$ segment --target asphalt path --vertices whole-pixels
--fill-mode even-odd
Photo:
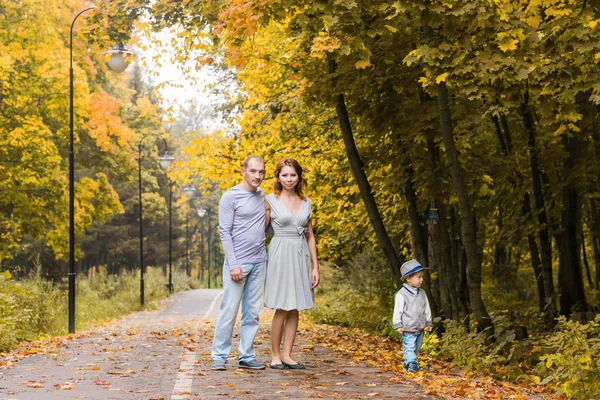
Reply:
[[[222,297],[222,290],[201,289],[173,295],[159,310],[139,312],[114,321],[99,329],[77,335],[47,354],[36,354],[16,362],[13,367],[0,370],[0,400],[14,399],[25,400],[66,399],[147,399],[156,400],[213,399],[236,398],[242,399],[367,398],[430,398],[421,391],[416,383],[404,380],[403,377],[355,362],[341,353],[311,343],[308,336],[301,331],[298,335],[295,358],[306,365],[306,370],[276,370],[250,371],[237,369],[238,326],[234,331],[232,354],[226,371],[210,371],[210,350],[215,321]],[[270,360],[268,321],[271,317],[266,310],[261,317],[262,325],[255,342],[258,360],[267,364]]]
[[[0,399],[38,400],[55,399],[172,399],[180,368],[187,352],[196,351],[194,336],[204,334],[203,325],[217,317],[222,290],[217,289],[202,289],[175,294],[170,298],[163,310],[139,312],[117,320],[97,332],[73,340],[58,348],[54,354],[34,355],[19,361],[12,369],[0,370]]]

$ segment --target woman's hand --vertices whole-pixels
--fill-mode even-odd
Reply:
[[[318,268],[318,266],[315,266],[312,271],[312,288],[314,288],[318,286],[320,278]]]

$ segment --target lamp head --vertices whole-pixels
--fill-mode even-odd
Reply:
[[[202,208],[201,208],[197,210],[198,215],[201,219],[202,218],[206,215],[207,211],[206,209]]]
[[[193,186],[189,185],[188,185],[183,188],[184,193],[190,198],[194,197],[196,190]]]
[[[120,73],[124,71],[128,67],[129,63],[129,58],[134,54],[128,50],[124,47],[123,43],[120,43],[104,53],[104,55],[111,55],[107,63],[110,69],[116,73]]]
[[[169,155],[167,151],[165,151],[164,155],[160,157],[159,158],[160,165],[162,169],[166,171],[171,165],[173,163],[174,159],[174,157],[170,155]]]

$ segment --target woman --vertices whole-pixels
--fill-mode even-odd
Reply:
[[[271,225],[274,235],[269,245],[264,300],[265,306],[276,310],[272,321],[271,332],[272,360],[270,366],[274,369],[305,369],[304,365],[296,362],[291,356],[299,319],[299,311],[314,307],[313,289],[319,284],[319,271],[316,250],[316,244],[311,221],[311,200],[302,194],[306,184],[301,166],[294,159],[286,158],[278,163],[275,172],[276,181],[274,185],[274,192],[266,197],[266,206],[267,226]]]

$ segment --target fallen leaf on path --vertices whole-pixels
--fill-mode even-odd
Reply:
[[[33,388],[43,388],[44,385],[42,383],[38,382],[31,382],[27,384],[28,387]]]
[[[377,396],[380,394],[377,392],[373,392],[371,393],[370,393],[366,396],[373,397]]]
[[[94,382],[97,385],[103,386],[107,386],[111,384],[110,383],[109,381],[105,381],[99,379]]]
[[[336,382],[336,385],[341,386],[345,385],[349,382]]]
[[[333,372],[337,375],[351,375],[351,373],[347,371],[343,370],[338,370],[335,372]]]
[[[67,383],[63,385],[61,385],[60,389],[63,390],[71,390],[75,388],[76,386],[75,384],[71,383]]]

